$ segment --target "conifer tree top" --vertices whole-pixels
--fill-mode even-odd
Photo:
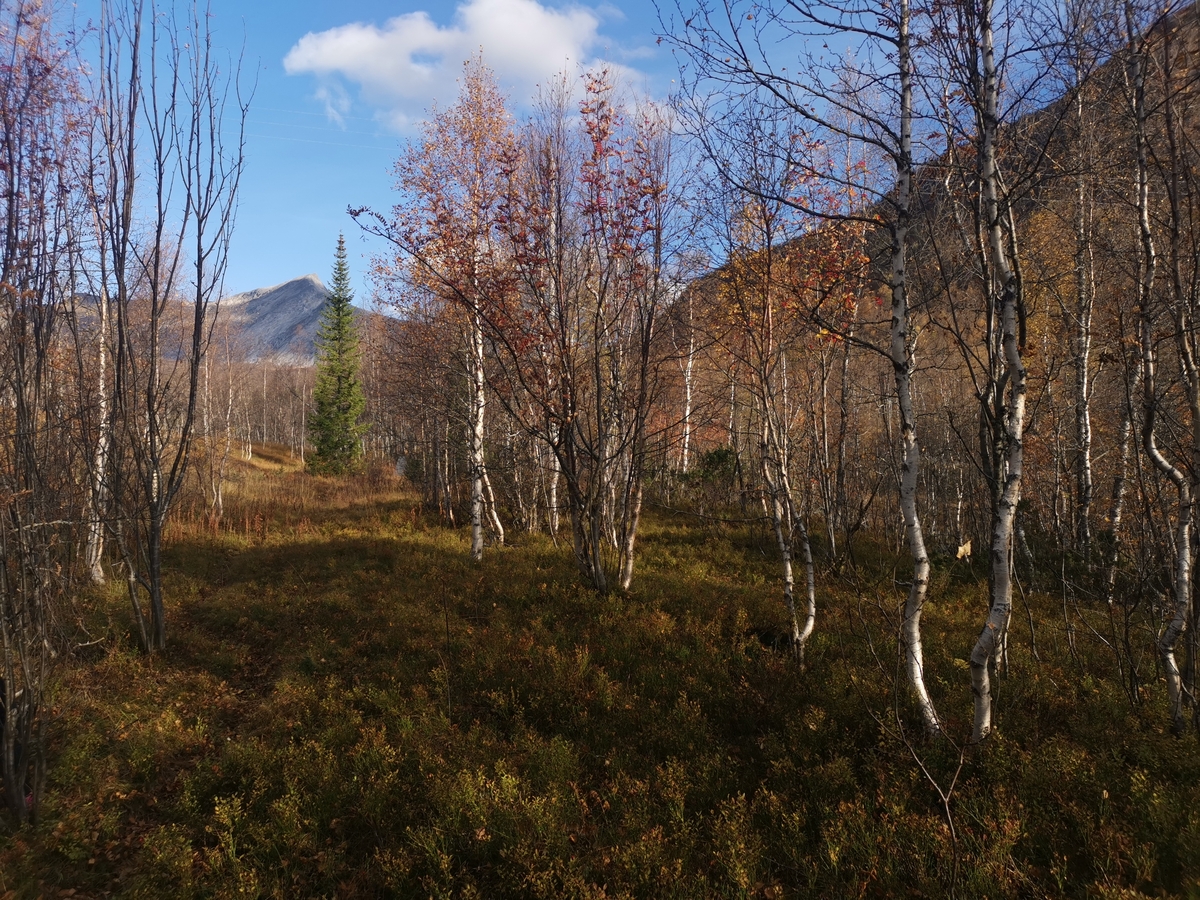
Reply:
[[[347,303],[352,302],[353,294],[350,285],[350,276],[344,240],[344,234],[339,233],[332,281],[331,300],[336,298]]]

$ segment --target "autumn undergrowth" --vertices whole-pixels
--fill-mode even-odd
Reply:
[[[1007,674],[999,688],[998,733],[976,748],[960,746],[970,729],[971,701],[966,658],[987,606],[984,572],[964,562],[940,564],[925,624],[930,687],[946,722],[946,739],[926,739],[899,680],[895,640],[904,574],[883,551],[860,550],[858,568],[821,577],[819,626],[803,670],[761,636],[783,623],[768,535],[677,515],[649,515],[632,592],[600,597],[583,586],[563,548],[544,535],[520,535],[471,564],[466,533],[443,528],[400,482],[375,474],[334,481],[305,475],[296,461],[264,455],[235,467],[222,523],[214,528],[199,506],[183,507],[172,527],[168,561],[169,650],[149,659],[138,654],[119,585],[82,599],[91,632],[106,638],[63,667],[55,690],[48,790],[36,824],[19,832],[0,824],[0,897],[77,896],[182,897],[1127,897],[1200,895],[1200,757],[1194,736],[1178,740],[1165,731],[1165,700],[1154,684],[1136,709],[1126,700],[1103,642],[1063,619],[1060,597],[1032,592],[1014,621]]]

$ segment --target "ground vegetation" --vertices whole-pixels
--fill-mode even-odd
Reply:
[[[1058,595],[1034,591],[1011,646],[994,735],[975,747],[924,739],[902,671],[884,648],[898,621],[892,578],[907,552],[861,541],[855,577],[821,577],[825,625],[809,641],[807,670],[796,665],[777,623],[771,524],[731,525],[655,511],[643,522],[643,577],[632,591],[599,597],[545,534],[527,535],[478,564],[469,560],[469,531],[446,526],[401,479],[379,469],[346,479],[313,478],[282,446],[257,444],[252,461],[233,460],[222,527],[213,532],[201,498],[183,506],[167,537],[174,653],[140,656],[120,591],[101,588],[90,615],[125,648],[93,653],[57,680],[49,699],[60,720],[79,723],[52,731],[46,798],[39,825],[0,837],[0,890],[3,896],[316,896],[664,897],[943,896],[1187,896],[1199,866],[1190,823],[1200,777],[1194,752],[1170,734],[1164,687],[1147,685],[1143,704],[1131,705],[1113,672],[1101,608],[1065,615]],[[947,734],[969,734],[974,711],[961,686],[976,618],[987,601],[987,565],[935,557],[933,588],[943,600],[926,622],[927,680]]]

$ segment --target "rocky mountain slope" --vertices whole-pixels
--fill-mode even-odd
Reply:
[[[260,288],[227,297],[221,302],[220,321],[227,323],[248,360],[269,359],[278,363],[310,366],[314,361],[313,345],[322,309],[329,292],[317,274],[310,274],[270,287]]]

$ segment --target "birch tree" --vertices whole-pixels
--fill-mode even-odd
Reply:
[[[198,435],[198,476],[208,509],[209,526],[215,529],[223,517],[225,484],[236,433],[236,402],[238,398],[237,360],[240,356],[237,342],[228,321],[218,323],[205,355],[202,368],[203,378],[200,400],[200,427]],[[298,451],[303,461],[302,440]]]
[[[903,462],[898,487],[914,574],[903,611],[900,638],[905,670],[919,705],[926,730],[939,731],[939,720],[925,683],[920,621],[927,600],[930,568],[917,502],[921,454],[913,403],[917,335],[907,268],[914,170],[914,77],[916,65],[908,0],[880,8],[852,3],[795,2],[763,5],[727,0],[676,12],[681,25],[670,39],[692,67],[683,72],[683,119],[731,184],[750,193],[760,189],[725,164],[725,146],[738,144],[737,116],[712,101],[712,89],[754,92],[804,123],[811,142],[853,142],[886,159],[887,171],[870,180],[846,171],[840,177],[829,165],[818,166],[787,141],[780,141],[771,151],[785,168],[806,172],[827,181],[833,193],[859,191],[860,200],[837,209],[817,208],[783,192],[771,198],[818,218],[855,222],[886,233],[889,248],[887,273],[881,277],[892,299],[889,338],[884,342],[853,338],[885,358],[892,374],[901,417],[899,433]],[[847,41],[860,49],[844,63],[834,63],[799,48],[809,41],[825,43],[831,40]],[[839,321],[818,307],[813,317],[837,330]],[[778,47],[798,47],[791,58]]]
[[[1095,63],[1095,41],[1090,39],[1095,25],[1090,21],[1091,4],[1076,2],[1066,6],[1063,33],[1073,98],[1073,121],[1078,158],[1075,175],[1074,218],[1075,245],[1073,262],[1075,294],[1074,327],[1072,337],[1072,353],[1075,370],[1074,393],[1076,444],[1076,543],[1082,552],[1090,555],[1092,540],[1091,518],[1094,495],[1093,452],[1093,434],[1091,404],[1093,389],[1092,366],[1093,322],[1096,297],[1095,256],[1093,243],[1094,189],[1091,178],[1096,169],[1092,157],[1095,147],[1086,98],[1085,85]]]
[[[799,342],[812,335],[796,317],[798,307],[790,293],[786,269],[798,262],[785,251],[789,208],[768,198],[784,191],[764,191],[738,197],[732,210],[732,229],[728,261],[719,273],[714,319],[732,319],[733,327],[726,330],[721,343],[739,360],[738,370],[749,382],[760,476],[765,493],[765,502],[780,558],[783,598],[789,619],[791,648],[802,664],[805,649],[816,623],[815,577],[811,547],[800,498],[793,485],[797,475],[792,391],[788,376],[789,360],[799,369]],[[793,559],[799,555],[806,580],[802,613],[796,601]],[[747,159],[748,170],[769,178],[770,160]]]
[[[956,308],[965,298],[953,294],[948,298],[951,327],[970,369],[979,406],[981,466],[991,493],[989,580],[989,614],[969,658],[974,705],[973,740],[980,741],[992,731],[993,705],[992,680],[1003,660],[1012,605],[1016,518],[1025,460],[1024,439],[1028,375],[1022,355],[1025,341],[1025,297],[1014,201],[1006,185],[1019,175],[1027,184],[1038,163],[1038,135],[1021,135],[1029,141],[1024,156],[1032,161],[1007,177],[1000,171],[1002,134],[1015,149],[1018,140],[1011,127],[1003,133],[1023,101],[1035,96],[1028,83],[1002,106],[1002,86],[1015,76],[1008,64],[1027,47],[1017,7],[1004,7],[1009,17],[1000,23],[994,0],[985,0],[980,4],[958,3],[937,9],[932,23],[944,64],[941,95],[962,97],[961,107],[944,105],[948,149],[942,163],[955,171],[962,184],[957,196],[969,215],[956,214],[965,253],[974,259],[973,281],[979,293],[982,327],[974,344],[964,324],[976,313]],[[1008,42],[998,47],[998,32]],[[1016,149],[1010,156],[1022,158]]]
[[[56,630],[57,613],[77,573],[78,556],[70,550],[81,538],[84,502],[74,475],[85,465],[76,454],[80,438],[64,409],[73,408],[69,382],[68,321],[72,314],[79,260],[79,196],[72,178],[82,146],[80,124],[84,110],[73,49],[54,29],[49,13],[37,2],[21,2],[0,7],[0,242],[0,778],[6,803],[20,824],[35,814],[44,786],[44,726],[47,718],[46,693],[61,635]]]
[[[1196,289],[1198,262],[1192,231],[1195,221],[1194,157],[1184,130],[1190,111],[1189,91],[1176,64],[1182,48],[1176,46],[1170,20],[1176,9],[1149,11],[1128,0],[1124,4],[1126,83],[1134,152],[1137,231],[1139,242],[1136,287],[1142,397],[1142,447],[1155,470],[1173,486],[1176,496],[1173,539],[1170,543],[1170,600],[1158,645],[1166,682],[1171,723],[1177,735],[1186,728],[1185,709],[1195,703],[1194,692],[1176,658],[1180,643],[1193,621],[1195,465],[1200,459],[1200,366],[1194,328],[1200,315]],[[1174,413],[1168,395],[1171,385],[1161,385],[1158,375],[1163,347],[1173,347],[1183,398],[1178,415],[1186,435],[1175,458],[1158,441],[1163,412]],[[1154,233],[1158,224],[1166,245],[1164,259]],[[1157,288],[1160,268],[1165,268],[1165,289]],[[1163,199],[1156,205],[1152,192]]]
[[[606,73],[588,73],[576,131],[572,124],[569,93],[564,82],[542,95],[540,107],[507,167],[504,230],[517,276],[507,306],[493,320],[499,375],[510,414],[551,448],[566,494],[576,561],[583,575],[600,591],[629,588],[633,578],[635,545],[640,520],[651,415],[659,392],[661,314],[673,289],[669,278],[671,145],[666,121],[649,107],[627,126]]]
[[[162,651],[167,644],[162,569],[163,530],[188,471],[204,358],[222,286],[244,156],[242,138],[249,98],[241,96],[237,63],[229,73],[213,40],[210,14],[198,9],[184,22],[138,0],[122,11],[105,4],[99,29],[106,49],[99,131],[105,141],[97,164],[96,219],[103,234],[102,292],[112,304],[114,437],[121,443],[108,476],[121,509],[115,531],[140,641],[145,652]]]
[[[971,33],[978,34],[981,92],[976,98],[978,173],[987,250],[992,270],[988,308],[995,311],[988,340],[998,344],[998,356],[1003,358],[1003,374],[995,380],[997,396],[1007,389],[1007,401],[995,398],[1003,404],[998,442],[1003,449],[1003,472],[995,472],[1001,486],[993,516],[991,549],[991,611],[970,658],[975,710],[972,740],[982,740],[991,731],[992,707],[990,676],[999,662],[1011,614],[1013,533],[1023,471],[1023,444],[1027,382],[1017,318],[1023,314],[1023,288],[1014,254],[1016,238],[1010,209],[1004,208],[997,161],[997,142],[1000,123],[999,110],[1000,72],[997,65],[992,1],[983,0]]]
[[[349,211],[367,231],[387,239],[398,255],[394,261],[380,260],[379,271],[403,281],[443,305],[445,314],[460,324],[466,391],[465,431],[470,469],[471,558],[482,560],[485,524],[491,528],[497,542],[503,545],[504,533],[487,470],[485,440],[487,409],[485,322],[490,307],[506,289],[507,264],[497,244],[497,220],[500,201],[501,159],[512,145],[511,120],[492,73],[479,57],[465,63],[458,102],[444,112],[435,110],[423,127],[421,141],[410,145],[394,166],[395,188],[401,195],[390,220],[363,207]],[[403,288],[393,296],[404,297]]]

